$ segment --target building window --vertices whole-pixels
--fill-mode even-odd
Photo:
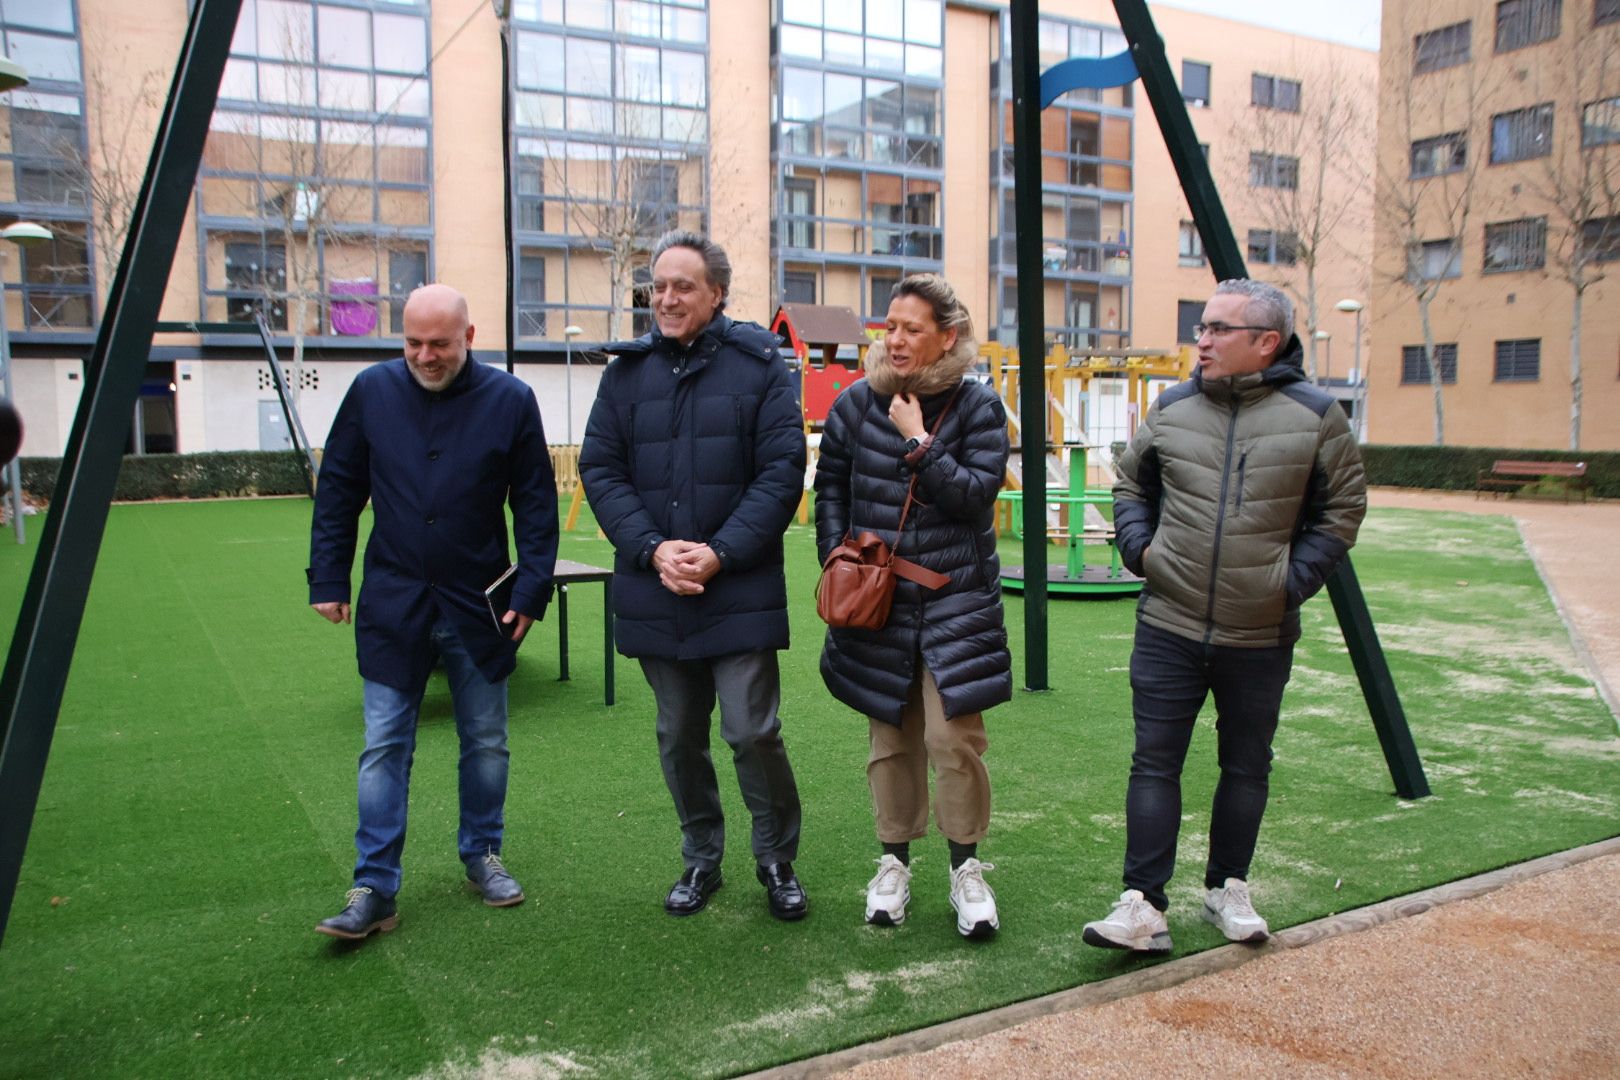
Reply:
[[[426,283],[428,274],[426,251],[394,251],[389,253],[389,284],[391,325],[387,332],[403,336],[403,310],[405,302],[411,292]]]
[[[286,289],[286,253],[284,245],[257,239],[225,242],[223,246],[226,308],[226,322],[254,323],[261,312],[272,329],[283,330],[287,329],[287,315],[284,300]]]
[[[869,280],[870,313],[873,318],[886,317],[893,293],[899,282],[899,278],[891,275],[873,274]]]
[[[1508,163],[1550,155],[1552,142],[1554,106],[1551,102],[1492,116],[1491,164]]]
[[[1589,103],[1582,109],[1582,147],[1592,147],[1620,142],[1620,97],[1613,97]]]
[[[1486,273],[1539,269],[1543,267],[1545,259],[1546,217],[1539,217],[1489,224],[1485,228],[1485,247],[1483,268]]]
[[[1443,135],[1415,141],[1411,145],[1411,158],[1410,177],[1414,179],[1459,171],[1466,167],[1467,155],[1467,138],[1465,132],[1454,132]]]
[[[1249,176],[1251,186],[1297,190],[1299,178],[1299,158],[1285,155],[1251,152]]]
[[[1416,35],[1414,39],[1414,75],[1443,69],[1467,63],[1470,59],[1471,21],[1465,21]]]
[[[1205,304],[1201,301],[1179,300],[1177,318],[1177,343],[1196,343],[1198,336],[1196,328],[1202,319],[1202,314]]]
[[[813,304],[817,302],[816,276],[813,272],[795,271],[785,271],[783,282],[783,302],[794,304]]]
[[[1456,237],[1439,240],[1418,242],[1411,245],[1409,256],[1409,270],[1414,280],[1430,280],[1456,278],[1460,276],[1461,246]]]
[[[24,325],[28,329],[86,328],[92,325],[92,299],[90,253],[87,239],[89,226],[85,222],[47,219],[44,223],[52,232],[52,239],[20,248]]]
[[[1499,340],[1495,344],[1494,380],[1498,382],[1519,381],[1538,381],[1539,375],[1540,338],[1520,340]]]
[[[816,185],[813,180],[794,178],[784,180],[786,246],[793,248],[812,249],[816,247],[815,197]]]
[[[1620,215],[1587,219],[1582,226],[1581,248],[1585,259],[1596,262],[1606,262],[1620,260]]]
[[[1594,5],[1593,27],[1620,22],[1620,0],[1595,0]]]
[[[1401,384],[1430,384],[1431,370],[1422,344],[1402,347]],[[1453,343],[1437,343],[1434,347],[1434,353],[1440,368],[1441,382],[1449,384],[1456,382],[1457,366],[1457,345]]]
[[[1182,63],[1182,90],[1184,101],[1190,105],[1201,107],[1208,107],[1210,100],[1210,84],[1211,68],[1209,64],[1185,60]]]
[[[1248,263],[1295,266],[1297,260],[1298,239],[1296,233],[1277,230],[1259,230],[1251,229],[1248,233]]]
[[[1298,113],[1301,108],[1302,82],[1254,72],[1251,77],[1251,102],[1254,106]]]
[[[546,258],[542,253],[523,252],[519,259],[517,291],[517,331],[519,336],[544,337],[547,329],[546,288]]]
[[[1561,14],[1561,0],[1502,0],[1496,7],[1496,53],[1507,52],[1556,38],[1560,32]]]
[[[1201,238],[1195,222],[1181,220],[1179,228],[1179,264],[1183,266],[1203,266],[1207,261]]]
[[[20,277],[10,287],[19,294],[22,330],[89,328],[94,322],[94,284],[90,186],[91,175],[75,5],[63,2],[8,0],[0,6],[0,28],[5,54],[28,69],[30,82],[26,88],[13,90],[0,101],[0,221],[32,220],[48,228],[55,238],[20,254]]]

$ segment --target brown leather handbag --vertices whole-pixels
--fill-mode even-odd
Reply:
[[[876,630],[885,625],[891,612],[896,579],[904,578],[930,589],[939,589],[949,582],[948,576],[925,568],[909,560],[896,556],[887,543],[871,531],[864,531],[856,538],[848,535],[826,558],[816,592],[818,616],[831,627]],[[897,544],[914,498],[917,477],[913,475],[896,531]],[[936,419],[933,432],[937,432],[955,399],[955,393]]]

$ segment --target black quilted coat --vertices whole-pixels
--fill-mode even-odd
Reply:
[[[618,357],[605,368],[581,448],[580,475],[593,512],[616,552],[613,592],[616,643],[625,656],[686,660],[789,647],[789,633],[782,538],[802,495],[806,453],[801,414],[790,373],[778,354],[776,337],[756,324],[734,321],[721,313],[687,349],[656,331],[639,339],[607,346]],[[700,595],[678,596],[664,589],[650,561],[657,544],[672,538],[708,543],[722,566]]]
[[[868,378],[856,381],[836,399],[824,429],[815,480],[818,553],[822,561],[847,533],[871,530],[896,547],[898,554],[951,578],[937,591],[899,579],[890,619],[880,630],[829,628],[821,661],[822,676],[835,698],[868,716],[898,726],[919,656],[936,678],[948,718],[981,712],[1011,698],[1011,664],[1001,602],[994,511],[1009,452],[1006,415],[1000,399],[989,386],[962,378],[973,359],[972,349],[957,350],[918,374],[929,381],[917,386],[925,424],[930,430],[957,386],[961,387],[930,448],[916,467],[917,494],[898,545],[894,536],[913,469],[904,463],[904,439],[887,415],[892,396],[879,390],[892,374],[880,342],[867,353]]]

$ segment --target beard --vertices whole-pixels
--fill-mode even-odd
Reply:
[[[432,392],[438,392],[447,388],[457,377],[461,372],[467,360],[464,356],[460,361],[452,365],[446,364],[444,370],[436,380],[431,380],[413,363],[407,360],[407,367],[414,381],[425,390]]]

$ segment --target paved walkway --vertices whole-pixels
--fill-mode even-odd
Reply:
[[[1427,896],[1389,902],[1370,929],[1328,937],[1326,929],[1295,928],[1261,951],[1234,946],[1148,969],[1113,988],[1100,984],[1069,993],[1105,1003],[1024,1019],[1052,1007],[1029,1003],[856,1050],[887,1055],[837,1075],[858,1078],[1149,1076],[1371,1077],[1494,1076],[1617,1077],[1620,1069],[1620,842],[1610,842],[1538,865],[1498,872],[1474,884],[1433,889],[1434,900],[1488,890],[1405,918],[1393,917],[1432,902]],[[1373,506],[1512,514],[1613,709],[1620,686],[1620,577],[1611,555],[1620,536],[1620,502],[1569,505],[1474,498],[1466,494],[1376,490]],[[826,1075],[858,1058],[842,1055],[776,1070],[783,1075]],[[1229,966],[1225,969],[1184,980],[1185,973]]]

